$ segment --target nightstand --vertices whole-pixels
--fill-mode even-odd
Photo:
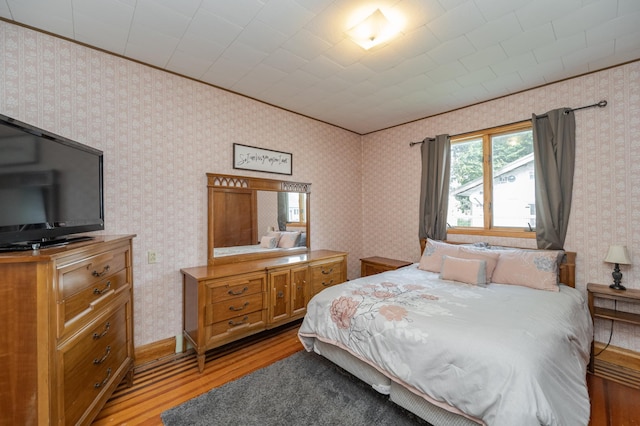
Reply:
[[[410,262],[399,260],[382,257],[375,256],[360,259],[361,263],[361,277],[368,276],[391,270],[395,270],[402,267],[407,266],[413,264]]]
[[[618,302],[630,304],[640,305],[640,290],[632,289],[622,290],[616,290],[612,289],[607,285],[588,283],[587,285],[589,309],[595,326],[595,319],[597,318],[621,322],[634,325],[640,325],[640,314],[621,310]],[[634,387],[638,387],[640,383],[640,371],[638,371],[638,365],[624,365],[601,360],[595,358],[595,342],[592,341],[589,369],[590,372]],[[616,307],[614,309],[595,306],[595,299],[611,300],[616,302]],[[636,361],[632,364],[638,364]]]

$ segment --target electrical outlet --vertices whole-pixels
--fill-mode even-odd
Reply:
[[[153,264],[158,262],[158,256],[156,252],[154,251],[148,251],[148,262],[149,264]]]

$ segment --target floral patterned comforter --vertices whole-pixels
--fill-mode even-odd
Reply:
[[[482,287],[440,280],[437,274],[423,271],[412,265],[398,270],[361,278],[326,289],[310,301],[299,335],[307,351],[313,350],[314,339],[339,346],[378,369],[393,380],[432,400],[454,407],[469,416],[490,425],[518,426],[535,425],[588,425],[590,405],[586,382],[586,372],[592,335],[592,325],[585,297],[575,289],[562,285],[559,293],[510,285],[492,284]]]

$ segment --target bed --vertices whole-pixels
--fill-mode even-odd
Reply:
[[[590,405],[586,381],[586,373],[592,336],[592,324],[584,294],[575,289],[575,253],[457,245],[428,240],[419,263],[400,269],[358,279],[325,289],[311,300],[298,335],[307,351],[315,351],[369,384],[379,392],[389,395],[391,400],[434,425],[588,425]]]

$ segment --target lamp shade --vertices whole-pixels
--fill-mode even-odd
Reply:
[[[604,261],[609,263],[624,264],[632,264],[626,246],[622,245],[610,245],[607,255]]]

